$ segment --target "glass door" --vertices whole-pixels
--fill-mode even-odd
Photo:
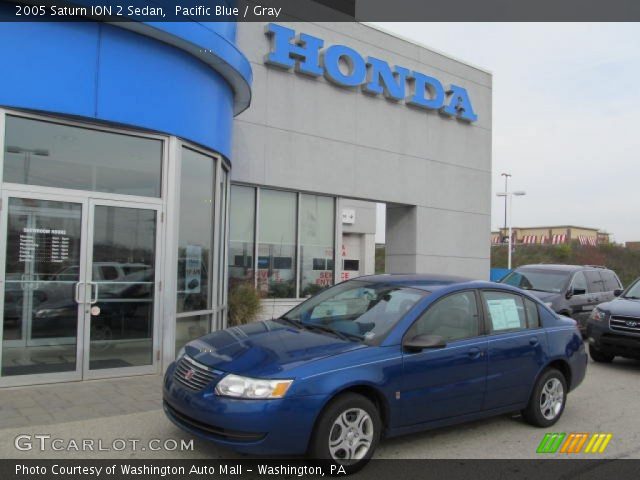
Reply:
[[[130,202],[89,200],[89,228],[86,271],[87,287],[85,318],[84,378],[91,378],[155,372],[157,363],[158,335],[155,319],[159,318],[158,299],[159,274],[157,261],[159,249],[158,227],[160,207]]]
[[[84,312],[82,306],[85,296],[84,250],[83,233],[86,229],[87,201],[80,198],[46,195],[24,198],[17,194],[13,195],[5,194],[2,198],[2,248],[6,254],[2,272],[2,321],[0,325],[1,348],[0,369],[0,380],[4,385],[79,379],[81,375],[80,359]]]

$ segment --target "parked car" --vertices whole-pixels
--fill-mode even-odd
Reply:
[[[266,455],[305,455],[347,465],[353,472],[369,460],[381,439],[520,410],[526,422],[539,427],[550,427],[562,416],[568,393],[581,383],[586,373],[587,355],[575,321],[555,314],[535,297],[511,286],[444,276],[402,275],[375,275],[347,281],[319,293],[276,320],[257,322],[212,333],[188,343],[166,371],[163,392],[165,413],[179,428],[244,453]]]
[[[570,317],[576,320],[581,331],[585,332],[588,318],[595,306],[600,303],[609,301],[622,291],[622,285],[616,274],[612,270],[599,266],[590,266],[539,264],[518,267],[499,282],[527,290],[537,297],[553,310],[562,315]]]
[[[602,303],[593,310],[587,325],[587,337],[589,345],[589,354],[594,361],[599,362],[609,363],[617,356],[640,359],[640,278],[637,279],[613,301]]]

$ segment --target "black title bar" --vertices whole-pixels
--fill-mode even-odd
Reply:
[[[389,0],[115,0],[79,0],[67,1],[33,0],[11,1],[1,0],[3,4],[0,13],[1,21],[85,21],[89,18],[114,22],[129,21],[170,22],[181,21],[218,22],[238,21],[259,22],[280,20],[322,22],[349,21],[395,22],[412,21],[432,22],[463,21],[640,21],[640,1],[636,0]]]

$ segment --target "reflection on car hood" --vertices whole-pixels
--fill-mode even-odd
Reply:
[[[618,298],[610,302],[604,303],[598,306],[599,308],[607,311],[614,315],[619,315],[636,317],[640,317],[640,300],[636,300],[620,298]]]
[[[227,372],[253,377],[264,377],[275,376],[305,363],[359,348],[368,348],[363,344],[340,339],[332,335],[298,329],[273,321],[262,321],[215,332],[188,343],[185,352],[201,364]]]

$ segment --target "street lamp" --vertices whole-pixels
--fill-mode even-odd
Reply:
[[[504,229],[506,232],[507,228],[507,199],[505,195],[504,208]],[[513,175],[504,172],[500,174],[505,178],[505,185],[504,192],[508,192],[508,182],[509,178]]]
[[[513,196],[523,196],[527,193],[523,191],[514,191],[512,192],[506,191],[504,192],[498,192],[496,195],[499,197],[505,197],[505,203],[508,199],[508,257],[508,269],[511,269],[512,259],[512,202]]]

